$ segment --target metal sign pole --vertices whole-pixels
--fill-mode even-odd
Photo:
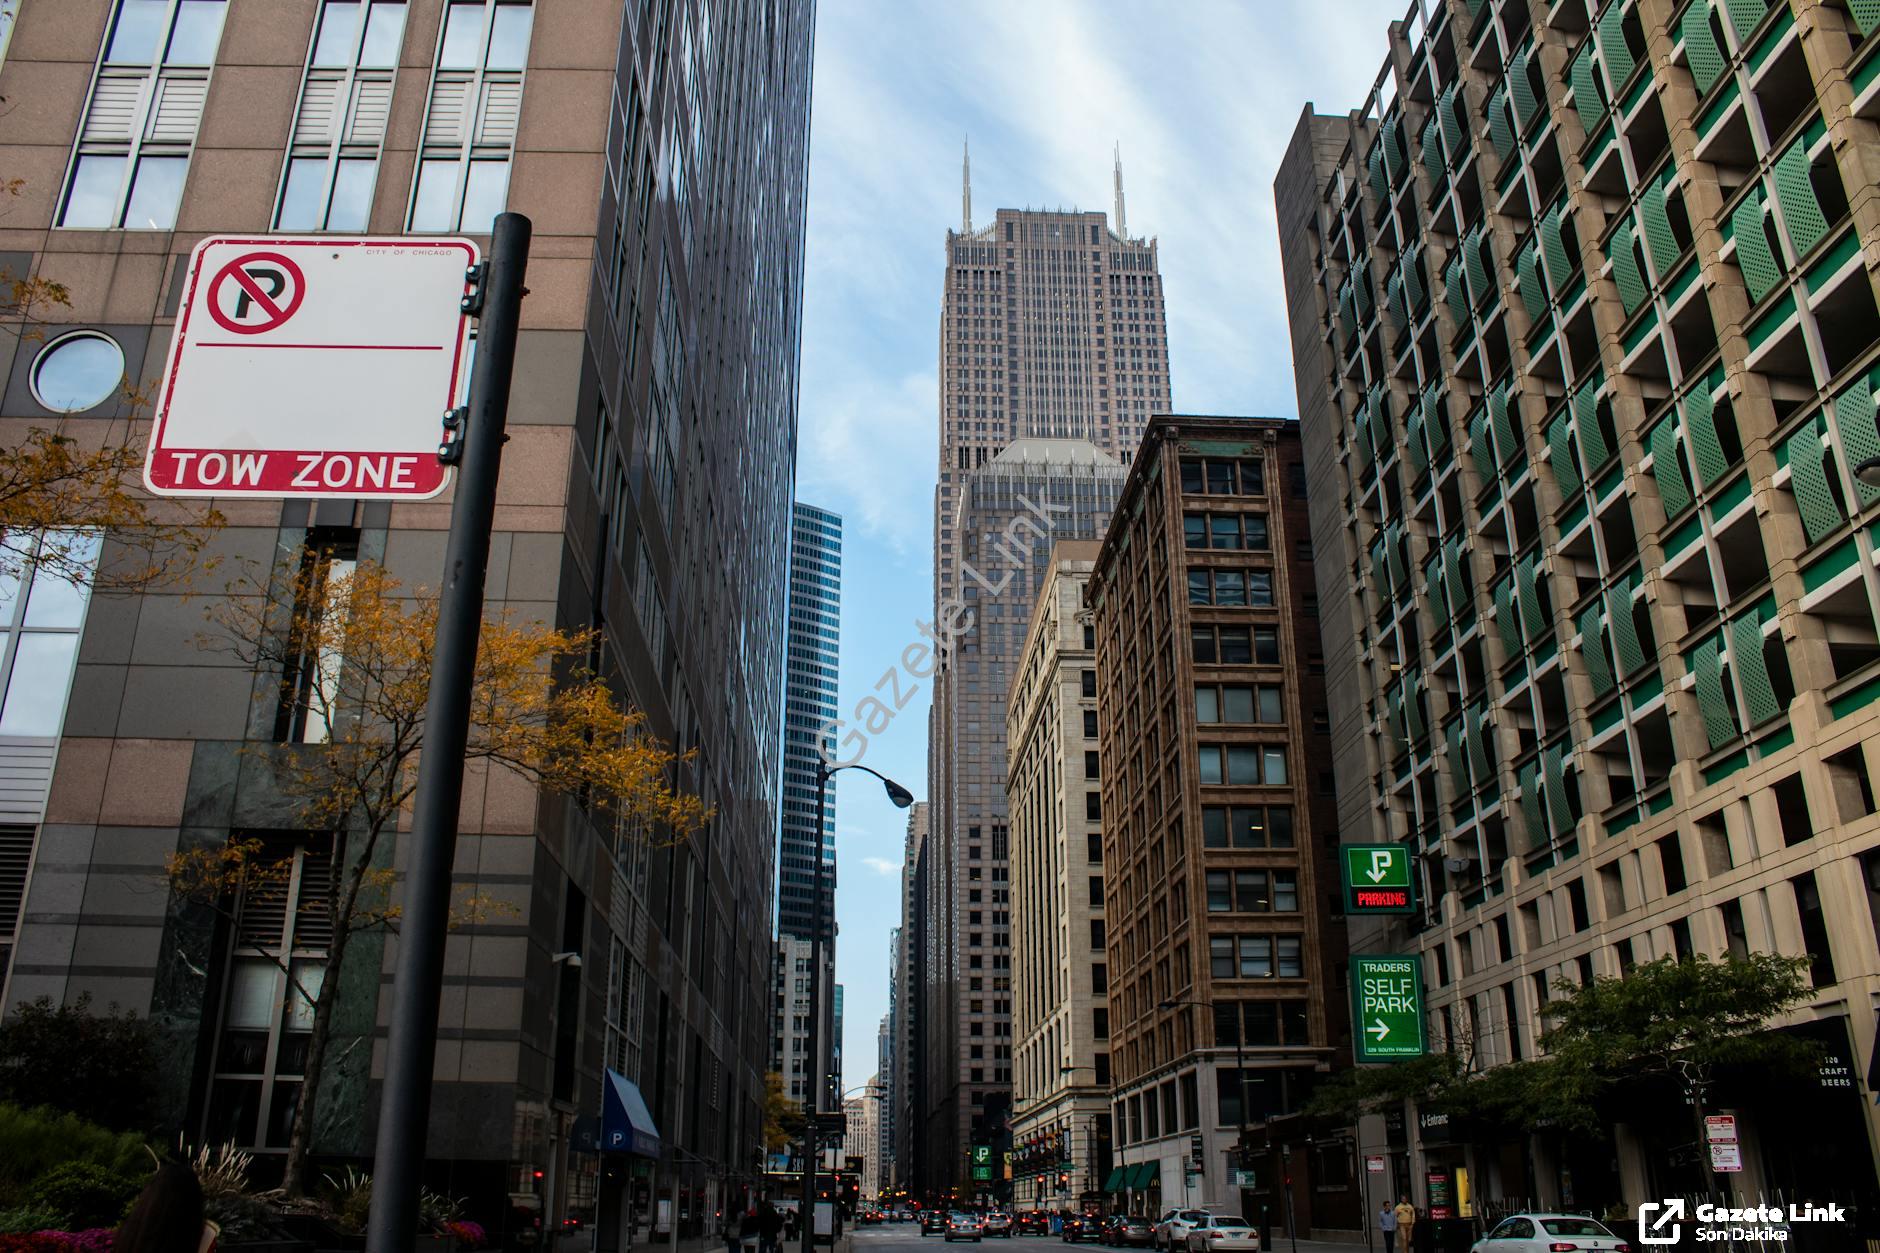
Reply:
[[[371,1253],[409,1253],[415,1243],[433,1076],[452,866],[462,788],[474,670],[479,638],[498,477],[531,233],[530,219],[506,212],[495,218],[490,265],[485,281],[460,468],[452,512],[427,701],[425,739],[416,786],[376,1149],[367,1245]]]

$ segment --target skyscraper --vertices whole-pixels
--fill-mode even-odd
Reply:
[[[50,331],[0,360],[0,411],[9,422],[63,428],[84,442],[124,431],[120,371],[137,385],[164,358],[192,245],[207,232],[486,233],[496,210],[528,214],[534,234],[487,593],[490,613],[598,631],[597,661],[661,740],[695,752],[677,783],[716,810],[695,840],[654,842],[512,775],[475,776],[465,791],[456,881],[465,890],[515,901],[515,912],[453,935],[445,978],[429,1149],[499,1244],[590,1206],[651,1223],[655,1197],[679,1195],[680,1238],[696,1239],[728,1187],[748,1176],[761,1135],[814,3],[662,0],[659,3],[98,1],[5,6],[16,18],[0,95],[32,99],[0,135],[0,168],[27,181],[9,198],[3,267],[66,284],[73,293]],[[287,831],[267,770],[242,764],[276,750],[280,676],[198,647],[204,593],[221,585],[65,600],[28,613],[0,656],[37,697],[7,716],[0,903],[24,898],[4,1004],[45,996],[69,1004],[88,992],[159,1024],[175,1081],[163,1085],[165,1138],[234,1143],[278,1162],[306,1054],[305,1015],[283,1012],[283,967],[325,968],[312,893],[326,891],[321,830]],[[408,586],[437,586],[448,503],[397,505],[351,499],[225,502],[219,552],[266,561],[311,550],[381,559]],[[390,992],[381,935],[353,941],[312,1146],[319,1160],[360,1157],[374,1143],[374,1025]],[[165,856],[261,832],[297,868],[290,901],[266,900],[225,927],[168,893]],[[599,1114],[610,1071],[641,1088],[665,1152],[604,1179],[571,1152],[578,1115]],[[16,939],[13,909],[0,907],[0,934]]]
[[[965,1176],[967,1145],[1009,1140],[1011,1057],[1005,729],[1005,695],[1051,541],[1102,536],[1130,455],[1150,415],[1170,406],[1166,329],[1156,243],[1126,236],[1119,160],[1114,228],[1102,212],[999,210],[983,229],[972,224],[969,172],[963,170],[962,229],[948,233],[940,350],[939,475],[935,503],[935,628],[941,635],[929,740],[931,822],[924,943],[935,960],[923,967],[923,1189],[945,1191]]]
[[[901,876],[901,925],[894,957],[895,1031],[893,1076],[889,1086],[895,1107],[892,1114],[894,1177],[900,1187],[911,1188],[919,1173],[915,1164],[920,1155],[925,1068],[922,1063],[923,995],[924,979],[917,974],[926,959],[923,946],[926,922],[924,858],[930,814],[928,802],[919,801],[909,808]]]
[[[829,781],[823,813],[817,814],[817,758],[834,752],[835,738],[824,730],[837,720],[841,579],[842,521],[839,515],[798,501],[793,505],[786,658],[785,722],[778,887],[778,934],[832,942],[836,864],[834,838],[835,779]],[[813,898],[814,859],[820,846],[823,863],[823,902],[819,911]]]
[[[1621,977],[1656,959],[1777,953],[1807,960],[1811,996],[1777,1026],[1810,1041],[1840,1074],[1874,1075],[1876,771],[1880,763],[1880,588],[1872,565],[1876,492],[1859,469],[1880,453],[1874,403],[1880,328],[1870,257],[1879,243],[1871,89],[1880,16],[1870,4],[1682,3],[1436,4],[1421,0],[1379,37],[1384,62],[1367,98],[1329,118],[1305,109],[1275,185],[1321,596],[1341,834],[1402,844],[1417,868],[1423,912],[1353,928],[1353,947],[1419,955],[1434,1048],[1466,1052],[1477,1068],[1536,1058],[1559,985]],[[1425,1129],[1370,1147],[1420,1205],[1488,1159],[1537,1163],[1516,1194],[1597,1209],[1706,1186],[1687,1129],[1643,1115],[1590,1140],[1546,1122]],[[1739,1185],[1856,1193],[1874,1188],[1875,1107],[1814,1078],[1771,1070],[1732,1095],[1672,1081],[1626,1090],[1636,1109],[1731,1104],[1750,1144]]]

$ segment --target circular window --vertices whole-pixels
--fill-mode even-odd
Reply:
[[[47,344],[39,353],[32,369],[31,389],[36,400],[46,408],[55,412],[78,413],[97,407],[117,391],[124,377],[124,356],[119,344],[97,332],[78,332],[61,337]]]

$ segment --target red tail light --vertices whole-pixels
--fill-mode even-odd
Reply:
[[[1559,1242],[1554,1242],[1549,1245],[1550,1253],[1577,1253],[1578,1249],[1577,1245],[1571,1243]]]

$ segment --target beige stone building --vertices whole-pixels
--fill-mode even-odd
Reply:
[[[1417,2],[1378,39],[1386,60],[1372,90],[1349,115],[1303,117],[1276,184],[1328,662],[1341,833],[1350,841],[1402,841],[1418,863],[1425,910],[1404,922],[1354,932],[1354,948],[1420,953],[1437,1047],[1468,1049],[1485,1065],[1536,1057],[1546,1003],[1561,983],[1619,976],[1655,959],[1765,951],[1807,958],[1815,995],[1779,1025],[1823,1050],[1819,1076],[1734,1075],[1702,1095],[1702,1108],[1736,1112],[1746,1148],[1733,1187],[1850,1195],[1875,1187],[1875,1004],[1880,992],[1880,834],[1873,782],[1880,739],[1880,575],[1875,568],[1875,492],[1854,470],[1880,452],[1876,397],[1880,45],[1870,4],[1560,0],[1549,4]],[[1582,1208],[1668,1196],[1704,1185],[1686,1094],[1667,1084],[1614,1111],[1610,1142],[1542,1128],[1458,1127],[1410,1108],[1364,1147],[1391,1161],[1390,1184],[1426,1202],[1426,1184]]]
[[[1005,800],[1011,823],[1012,974],[1014,1116],[1012,1126],[1013,1203],[1022,1208],[1059,1208],[1100,1190],[1111,1169],[1108,967],[1103,939],[1104,899],[1101,822],[1085,799],[1098,791],[1094,626],[1084,593],[1100,544],[1091,540],[1054,544],[1011,684],[1007,716],[1008,771]]]

